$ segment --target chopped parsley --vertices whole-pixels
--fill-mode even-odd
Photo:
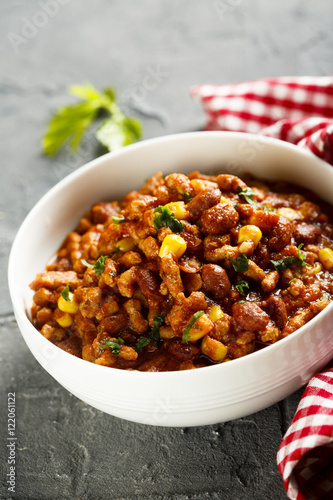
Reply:
[[[149,337],[140,337],[137,342],[135,348],[138,353],[141,353],[143,348],[148,345],[151,341]]]
[[[65,288],[62,290],[61,294],[62,298],[66,301],[70,301],[71,300],[70,297],[69,293],[70,293],[69,289],[69,285],[67,284]]]
[[[147,346],[150,342],[153,342],[156,347],[161,339],[160,335],[159,330],[162,325],[164,321],[165,316],[162,314],[158,314],[160,315],[155,316],[153,320],[154,325],[150,331],[149,333],[149,337],[140,337],[137,342],[136,345],[136,351],[140,353],[142,351],[143,347]]]
[[[271,263],[277,271],[281,271],[286,269],[292,266],[293,265],[304,266],[308,266],[308,265],[305,261],[305,255],[300,252],[301,247],[302,249],[303,243],[299,245],[297,249],[297,253],[298,257],[290,256],[288,256],[278,260],[270,260]]]
[[[110,348],[112,354],[119,355],[121,347],[124,345],[124,340],[121,338],[119,338],[115,340],[113,339],[107,339],[105,340],[105,344],[98,346],[102,349]]]
[[[266,206],[268,205],[263,205],[262,208],[264,211],[267,211],[272,212],[276,210],[272,207]]]
[[[181,232],[183,229],[183,224],[177,219],[175,217],[172,211],[168,207],[164,206],[158,206],[154,211],[154,218],[153,223],[156,229],[158,230],[163,227],[168,227],[174,232]]]
[[[190,193],[186,192],[182,193],[181,193],[184,198],[184,200],[186,204],[190,201],[191,201],[192,197],[192,195]]]
[[[246,254],[242,253],[240,253],[238,257],[235,259],[231,259],[231,262],[235,272],[242,272],[242,273],[246,272],[249,268],[249,263]]]
[[[114,224],[120,224],[124,222],[125,222],[125,217],[123,215],[119,215],[117,216],[112,216],[112,220]]]
[[[323,294],[320,298],[319,300],[332,300],[331,297],[331,295],[327,292],[323,292]]]
[[[204,311],[200,310],[193,314],[187,325],[183,331],[182,337],[182,341],[185,343],[188,343],[190,339],[190,331],[192,327],[197,320],[204,315]]]
[[[109,257],[107,256],[101,256],[96,262],[95,264],[91,264],[86,261],[87,260],[81,259],[82,264],[83,264],[87,267],[88,267],[92,268],[95,272],[96,276],[98,276],[98,277],[104,272],[106,260]]]
[[[253,198],[256,194],[251,188],[247,187],[244,189],[239,189],[238,191],[238,195],[244,197],[247,203],[255,207],[256,209],[258,206],[258,205],[257,201]]]
[[[249,290],[250,287],[248,282],[244,280],[240,280],[235,286],[235,287],[241,295],[246,295],[246,294]]]

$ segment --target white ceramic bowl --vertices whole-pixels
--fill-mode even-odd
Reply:
[[[66,235],[75,227],[79,219],[94,202],[118,199],[130,191],[141,187],[147,177],[160,170],[165,174],[176,172],[188,173],[197,169],[207,173],[219,171],[239,175],[246,171],[265,179],[290,181],[312,189],[326,201],[333,202],[333,168],[324,162],[294,146],[280,141],[246,134],[223,132],[197,132],[164,137],[143,142],[101,157],[82,167],[61,181],[42,198],[28,215],[18,232],[11,251],[9,266],[9,286],[15,314],[21,332],[32,353],[39,362],[56,380],[73,394],[90,405],[112,415],[137,422],[165,426],[190,426],[211,424],[238,418],[260,410],[286,397],[306,383],[312,374],[325,365],[333,356],[333,303],[309,323],[288,337],[265,349],[228,363],[187,371],[158,373],[125,371],[99,366],[77,358],[52,345],[34,328],[28,318],[32,297],[29,287],[37,272],[41,272]]]

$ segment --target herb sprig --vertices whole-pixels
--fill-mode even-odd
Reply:
[[[73,150],[77,150],[84,134],[87,130],[98,117],[101,111],[107,112],[110,116],[102,122],[95,135],[98,141],[110,151],[118,149],[134,142],[140,139],[142,133],[141,122],[133,117],[125,116],[116,102],[115,90],[112,88],[107,88],[100,92],[87,82],[86,84],[80,85],[74,85],[69,88],[69,93],[81,99],[80,102],[70,106],[62,107],[58,110],[50,121],[46,132],[42,140],[42,145],[44,153],[49,156],[55,155],[64,145],[68,140]]]
[[[154,218],[153,223],[156,229],[160,230],[159,229],[163,227],[168,227],[174,232],[180,232],[183,230],[183,226],[182,222],[176,219],[171,209],[165,206],[158,206],[154,211]]]
[[[83,264],[87,267],[92,268],[95,272],[96,276],[98,277],[104,272],[105,266],[106,261],[108,257],[106,256],[101,256],[96,262],[95,264],[91,264],[86,261],[87,260],[81,259],[82,264]]]
[[[160,315],[155,316],[153,320],[154,325],[150,331],[149,332],[148,337],[140,337],[136,344],[136,351],[140,353],[144,347],[150,343],[151,342],[153,342],[156,347],[161,339],[159,331],[164,321],[165,316],[162,314],[158,314]]]
[[[124,345],[124,340],[121,338],[117,338],[119,339],[106,339],[104,344],[100,344],[99,347],[102,349],[111,348],[111,353],[119,356],[121,347]]]
[[[231,262],[235,272],[242,272],[242,273],[246,272],[249,268],[249,262],[246,254],[242,253],[240,253],[238,257],[235,259],[231,259]]]
[[[254,197],[256,194],[251,188],[247,187],[246,188],[242,190],[241,188],[238,190],[238,194],[239,196],[243,196],[248,204],[252,205],[253,207],[258,208],[258,204]]]
[[[249,282],[248,282],[244,280],[240,280],[235,286],[235,287],[241,295],[246,295],[246,294],[249,290],[250,289]]]
[[[182,338],[183,343],[188,343],[190,339],[190,331],[195,322],[201,317],[203,316],[204,312],[205,311],[201,310],[193,314],[187,325],[183,331]]]
[[[66,284],[66,287],[62,290],[61,295],[64,300],[68,302],[68,301],[72,300],[70,298],[70,293],[69,286],[70,285]]]
[[[280,271],[284,270],[292,266],[293,265],[302,266],[306,266],[310,265],[305,262],[305,255],[300,252],[302,251],[300,251],[304,244],[303,243],[299,245],[297,249],[297,253],[298,257],[290,256],[288,256],[278,260],[270,260],[271,263],[275,269],[275,270]]]

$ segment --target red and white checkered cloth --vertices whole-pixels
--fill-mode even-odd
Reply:
[[[333,500],[333,368],[312,377],[305,391],[293,420],[280,445],[277,455],[277,464],[284,483],[285,488],[289,497],[294,500]]]
[[[308,149],[333,165],[333,77],[282,77],[225,85],[200,85],[192,88],[191,95],[201,101],[207,117],[207,130],[225,130],[260,134],[284,140]],[[293,420],[280,445],[277,456],[277,463],[289,498],[293,500],[333,500],[333,367],[312,377],[305,391]]]
[[[207,118],[206,130],[224,130],[246,132],[278,138],[309,149],[315,154],[333,164],[333,77],[282,77],[225,85],[213,85],[205,84],[196,86],[191,89],[191,95],[202,102]]]

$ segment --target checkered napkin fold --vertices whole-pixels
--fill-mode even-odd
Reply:
[[[202,103],[207,119],[206,130],[223,130],[254,133],[281,139],[305,148],[333,165],[333,77],[282,77],[225,85],[199,85],[191,88],[191,96]],[[330,367],[312,377],[305,391],[293,420],[280,445],[277,455],[277,463],[289,498],[293,500],[333,500],[333,362]]]

